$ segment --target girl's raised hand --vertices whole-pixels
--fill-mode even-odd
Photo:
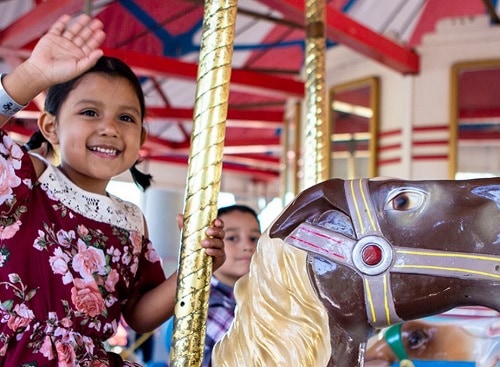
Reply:
[[[50,28],[48,32],[39,40],[26,63],[24,67],[29,67],[33,68],[33,75],[38,75],[39,81],[45,88],[71,79],[79,75],[94,65],[104,52],[99,48],[102,44],[105,38],[102,22],[96,19],[91,19],[88,15],[82,14],[72,21],[70,16],[66,15],[61,16]]]

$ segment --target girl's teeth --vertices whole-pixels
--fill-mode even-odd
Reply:
[[[115,155],[116,154],[116,150],[114,149],[109,149],[97,147],[95,148],[93,148],[93,150],[98,152],[111,155]]]

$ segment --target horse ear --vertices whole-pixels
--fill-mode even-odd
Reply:
[[[272,238],[279,238],[283,239],[289,235],[297,226],[304,222],[311,222],[313,218],[317,217],[326,211],[334,209],[347,213],[348,211],[344,188],[344,180],[338,179],[330,179],[314,185],[300,193],[283,211],[270,227],[268,235]]]

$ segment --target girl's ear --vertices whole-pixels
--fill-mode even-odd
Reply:
[[[142,146],[145,142],[147,138],[147,132],[143,125],[141,129],[141,138],[140,145]]]
[[[56,121],[56,117],[47,111],[43,111],[38,120],[38,125],[39,129],[44,136],[53,146],[58,144],[58,139]]]

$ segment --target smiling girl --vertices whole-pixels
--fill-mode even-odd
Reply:
[[[32,99],[48,87],[45,108],[38,121],[38,127],[45,138],[59,152],[60,164],[56,166],[18,146],[2,129],[0,138],[0,366],[112,366],[131,365],[105,350],[103,342],[115,332],[122,313],[130,327],[141,333],[153,330],[172,315],[175,301],[176,273],[166,280],[158,257],[148,238],[147,227],[139,207],[106,193],[106,187],[111,178],[133,167],[139,156],[139,150],[146,137],[143,122],[145,111],[144,96],[138,79],[127,65],[117,59],[104,56],[100,47],[105,37],[101,23],[82,14],[72,23],[69,16],[62,16],[40,40],[27,60],[7,75],[2,75],[0,90],[0,122],[2,126]],[[222,220],[217,220],[206,231],[207,238],[201,242],[207,254],[214,257],[214,270],[224,261]]]

